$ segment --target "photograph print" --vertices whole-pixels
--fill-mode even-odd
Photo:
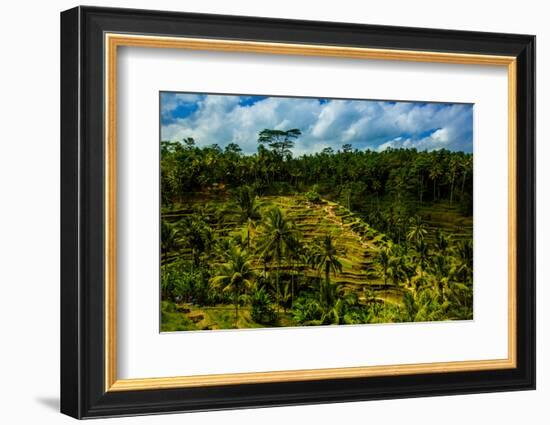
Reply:
[[[160,92],[160,304],[161,332],[439,321],[473,320],[473,104],[425,102],[171,92]]]

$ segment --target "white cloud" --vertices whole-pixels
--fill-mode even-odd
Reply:
[[[163,92],[161,95],[162,99],[161,104],[161,112],[164,113],[169,112],[175,109],[183,103],[191,103],[196,102],[200,99],[200,95],[195,94],[179,93],[175,93]]]
[[[164,117],[177,107],[179,102],[195,102],[196,110],[184,118],[173,117],[161,128],[162,140],[180,140],[185,137],[194,137],[199,145],[218,144],[223,147],[231,142],[238,143],[246,153],[256,152],[258,133],[265,128],[287,129],[298,128],[303,132],[294,149],[295,154],[317,152],[329,146],[336,150],[346,143],[351,143],[355,148],[384,150],[389,147],[415,147],[421,150],[444,148],[472,151],[472,105],[398,102],[332,100],[322,103],[316,99],[269,97],[250,105],[242,104],[240,97],[213,95],[194,97],[168,98],[162,109]]]
[[[377,150],[380,152],[387,150],[387,149],[396,147],[395,141],[389,141],[384,143],[383,143],[378,146]]]
[[[380,152],[381,152],[389,148],[399,148],[403,147],[407,148],[418,147],[410,140],[412,139],[405,139],[402,137],[397,137],[392,140],[383,143],[378,146],[376,150]]]

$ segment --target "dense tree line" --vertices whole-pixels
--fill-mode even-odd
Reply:
[[[443,149],[429,152],[412,149],[387,149],[381,152],[356,149],[345,143],[339,151],[327,148],[321,152],[293,158],[291,150],[294,144],[292,139],[299,136],[299,130],[293,129],[283,133],[283,137],[264,134],[272,130],[264,130],[260,134],[257,152],[252,155],[244,155],[238,144],[230,143],[223,149],[216,144],[198,148],[191,137],[181,142],[162,142],[161,155],[162,159],[161,168],[163,206],[179,202],[191,193],[219,187],[234,188],[244,185],[255,187],[259,194],[305,192],[312,188],[326,196],[339,198],[349,209],[364,209],[366,200],[389,199],[396,207],[411,199],[420,203],[444,200],[459,207],[466,214],[471,214],[472,206],[473,171],[473,155],[462,152],[453,152]]]

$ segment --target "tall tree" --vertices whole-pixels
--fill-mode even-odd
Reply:
[[[251,232],[256,222],[261,219],[261,215],[258,202],[257,201],[257,197],[254,189],[249,186],[241,186],[236,190],[235,199],[240,223],[246,223],[247,229],[247,249],[250,250]]]
[[[470,156],[466,156],[461,163],[462,177],[461,194],[463,195],[464,193],[467,177],[471,175],[472,174],[473,162],[473,158],[470,154]]]
[[[210,249],[212,241],[212,230],[208,224],[197,214],[193,214],[192,216],[187,217],[180,221],[179,228],[182,235],[189,245],[192,251],[193,265],[195,269],[199,266],[201,255]]]
[[[342,151],[345,153],[351,153],[353,150],[353,148],[351,144],[347,143],[342,146]]]
[[[161,260],[166,261],[170,252],[181,248],[181,241],[179,233],[177,229],[173,224],[169,223],[165,220],[161,220]]]
[[[324,272],[326,287],[330,286],[330,272],[337,273],[342,271],[342,264],[339,259],[337,249],[334,244],[334,240],[331,234],[326,234],[316,246],[316,250],[314,256],[314,263],[318,269]]]
[[[380,267],[383,275],[384,282],[384,286],[387,287],[388,270],[390,266],[391,256],[391,244],[386,244],[380,248],[375,258],[375,262],[376,261]]]
[[[225,153],[230,154],[236,155],[240,155],[242,151],[242,150],[238,144],[234,143],[229,143],[225,148]]]
[[[287,260],[289,264],[291,272],[291,306],[294,302],[295,292],[295,280],[297,268],[299,271],[299,265],[303,258],[304,252],[304,247],[300,236],[297,231],[291,241],[291,245],[287,251]]]
[[[424,185],[426,175],[430,165],[428,161],[428,157],[422,153],[418,153],[416,157],[414,164],[414,169],[416,173],[417,177],[418,193],[420,205],[423,203]]]
[[[295,128],[290,130],[282,131],[284,130],[266,129],[262,130],[259,134],[258,142],[262,144],[267,144],[277,155],[282,160],[291,158],[291,150],[294,146],[294,140],[298,138],[301,134],[301,130]]]
[[[446,254],[448,249],[450,248],[451,242],[451,237],[443,231],[439,228],[436,230],[435,237],[434,247],[442,254]]]
[[[212,285],[216,288],[222,288],[223,291],[232,292],[233,298],[233,302],[235,309],[235,328],[238,328],[238,321],[240,298],[244,293],[253,287],[255,273],[252,268],[248,255],[245,251],[238,247],[233,247],[229,253],[227,261],[220,270],[218,275],[211,279]]]
[[[191,149],[194,147],[195,147],[195,142],[194,138],[190,137],[187,137],[182,140],[186,148]]]
[[[278,307],[280,300],[280,270],[282,261],[286,251],[292,248],[295,244],[296,234],[296,230],[292,223],[287,219],[279,208],[275,207],[268,211],[262,223],[262,234],[259,241],[259,251],[261,257],[270,257],[277,263],[276,274],[276,285],[277,301]]]
[[[407,234],[407,239],[413,243],[418,244],[426,238],[427,232],[425,225],[419,217],[415,217],[410,220],[410,225],[409,230]]]
[[[425,270],[428,263],[429,257],[429,249],[427,244],[424,239],[420,239],[416,244],[416,253],[417,251],[416,257],[420,267],[420,274],[422,279]]]
[[[433,156],[432,161],[431,168],[429,174],[429,178],[432,180],[433,184],[433,200],[435,201],[437,198],[436,189],[438,186],[440,177],[443,175],[443,170],[440,162],[438,158]]]
[[[473,263],[474,259],[473,254],[473,244],[472,240],[459,240],[456,245],[456,252],[458,255],[458,265],[455,273],[458,279],[464,282],[472,283],[473,279]]]
[[[455,186],[456,176],[460,166],[460,163],[458,159],[452,156],[449,162],[449,172],[450,172],[448,176],[450,183],[450,205],[452,205],[453,201],[454,190]]]

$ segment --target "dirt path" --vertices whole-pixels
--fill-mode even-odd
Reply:
[[[368,249],[375,249],[362,239],[364,238],[356,232],[350,227],[346,228],[344,223],[342,219],[336,215],[335,210],[336,206],[330,204],[323,207],[323,209],[327,214],[327,218],[335,224],[338,225],[341,230],[348,233],[352,235],[356,238],[363,248]]]

